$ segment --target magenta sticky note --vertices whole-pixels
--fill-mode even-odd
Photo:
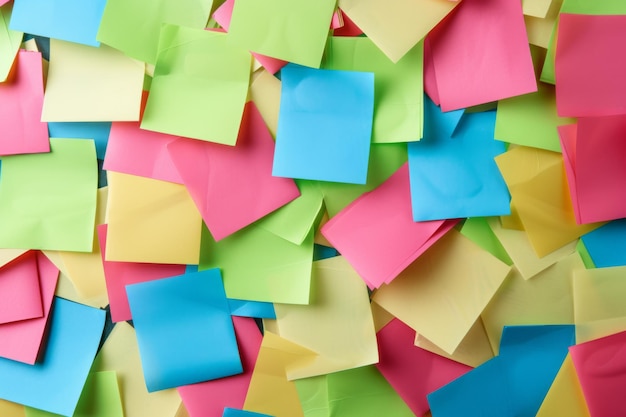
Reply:
[[[43,309],[41,298],[39,275],[37,265],[37,257],[35,252],[29,251],[7,264],[0,268],[0,324],[35,318],[43,316]]]
[[[7,155],[49,152],[50,148],[47,123],[41,121],[41,114],[44,91],[41,53],[37,52],[28,52],[22,49],[18,54],[13,72],[5,83],[0,83],[0,126],[2,126],[2,135],[0,135],[0,155]]]
[[[563,160],[569,192],[577,224],[581,224],[580,211],[578,203],[578,197],[575,165],[576,167],[576,154],[577,132],[577,124],[570,124],[557,127],[562,150]]]
[[[420,222],[413,222],[408,167],[405,163],[390,178],[377,188],[354,201],[330,220],[322,229],[322,234],[348,261],[371,288],[377,288],[384,283],[389,283],[435,242],[456,224],[458,220],[443,220]]]
[[[424,38],[423,63],[424,87],[424,91],[428,96],[437,106],[441,105],[437,83],[435,69],[432,54],[432,50],[430,38]]]
[[[423,416],[430,408],[427,399],[427,395],[473,369],[469,366],[456,362],[423,349],[414,345],[415,331],[399,320],[395,318],[377,333],[378,346],[380,359],[377,368],[417,416]]]
[[[272,176],[272,171],[275,143],[258,110],[252,102],[248,102],[245,108],[236,146],[232,147],[220,144],[184,138],[179,139],[168,146],[172,158],[186,186],[214,239],[218,241],[245,227],[298,197],[300,193],[293,179]]]
[[[626,384],[626,342],[626,332],[621,332],[612,335],[576,345],[569,348],[570,352],[583,393],[591,416],[595,417],[612,416],[626,416],[626,403],[623,398],[624,388]]]
[[[626,42],[626,15],[583,15],[562,13],[559,19],[555,64],[557,110],[559,115],[572,117],[612,115],[626,113],[626,105],[623,100],[626,95],[626,55],[620,52]]]
[[[177,388],[186,409],[191,417],[221,417],[225,407],[243,408],[246,396],[262,340],[262,336],[254,320],[250,318],[232,317],[243,368],[243,373],[225,378],[184,386]]]
[[[186,265],[122,262],[106,261],[106,247],[107,225],[98,225],[97,230],[102,258],[108,296],[109,297],[111,316],[113,322],[131,320],[132,316],[126,292],[126,285],[139,283],[184,274]]]
[[[438,89],[442,110],[447,111],[469,107],[536,91],[537,87],[524,20],[521,2],[508,0],[464,0],[444,21],[433,30],[429,36]]]
[[[8,323],[0,325],[0,357],[6,358],[33,365],[36,362],[41,346],[49,316],[58,278],[59,272],[52,262],[39,251],[36,254],[43,311],[43,316],[38,318]]]

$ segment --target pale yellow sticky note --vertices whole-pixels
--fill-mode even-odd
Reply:
[[[458,232],[453,228],[388,285],[381,287],[373,296],[375,302],[432,342],[447,353],[452,354],[458,347],[504,280],[511,268]]]
[[[328,247],[333,247],[333,245],[325,238],[321,232],[322,227],[329,221],[329,217],[328,213],[325,208],[324,209],[320,222],[319,226],[318,226],[314,236],[314,243],[321,245],[327,246]]]
[[[519,213],[513,203],[510,204],[511,211],[510,215],[506,216],[500,216],[500,222],[503,228],[523,231],[524,229],[523,224],[519,216]]]
[[[338,5],[348,16],[381,50],[391,61],[396,62],[400,59],[421,40],[447,15],[461,2],[442,0],[339,0]]]
[[[535,417],[590,417],[590,414],[576,372],[571,356],[568,354],[565,359]]]
[[[557,21],[563,0],[553,0],[544,18],[524,15],[524,19],[526,26],[529,43],[546,49],[550,46],[550,41],[556,22]]]
[[[554,0],[522,0],[523,11],[524,15],[537,17],[540,18],[545,18],[551,5]]]
[[[0,267],[1,267],[7,264],[23,254],[28,251],[25,249],[0,249]]]
[[[576,329],[576,338],[578,344],[626,330],[626,304],[623,296],[626,291],[626,281],[624,277],[626,273],[626,266],[591,269],[582,269],[575,271],[573,278],[574,310]]]
[[[574,324],[574,306],[571,280],[574,273],[580,269],[584,270],[584,265],[579,254],[575,252],[541,272],[529,280],[525,280],[516,269],[510,274],[482,313],[482,319],[494,353],[498,352],[502,332],[504,325]]]
[[[144,379],[135,331],[127,322],[121,322],[116,324],[97,356],[91,372],[106,371],[116,371],[124,410],[125,417],[173,417],[177,411],[181,402],[180,397],[175,389],[171,389],[148,393]]]
[[[348,262],[343,257],[340,256],[313,262],[310,305],[275,304],[276,319],[279,335],[284,338],[319,354],[309,366],[294,369],[286,374],[290,380],[311,377],[378,363],[378,350],[375,330],[367,288],[364,282]]]
[[[187,410],[184,405],[185,404],[181,402],[181,403],[174,417],[190,417],[190,416]]]
[[[394,316],[378,305],[376,302],[373,301],[370,303],[372,315],[374,322],[374,326],[377,333],[384,327],[392,320],[394,319]]]
[[[315,358],[316,354],[303,347],[288,341],[266,330],[251,379],[244,405],[245,410],[263,413],[276,417],[304,417],[303,412],[294,382],[287,379],[286,373],[288,369],[308,366]]]
[[[457,348],[453,354],[448,354],[426,338],[420,334],[416,334],[415,345],[421,348],[450,359],[467,365],[472,367],[476,367],[493,358],[494,356],[489,339],[480,317],[472,327]]]
[[[144,75],[144,64],[128,57],[121,52],[103,44],[98,48],[59,40],[50,39],[50,63],[42,113],[42,121],[70,122],[109,121],[139,121],[141,97]]]
[[[553,252],[542,257],[538,257],[533,248],[527,235],[524,231],[506,229],[501,226],[498,219],[493,218],[488,220],[490,226],[492,230],[513,261],[517,269],[525,279],[529,279],[537,274],[575,251],[576,246],[576,242],[569,243]]]
[[[25,410],[23,405],[17,404],[3,400],[0,400],[0,416],[5,417],[25,417]]]
[[[183,185],[109,171],[107,175],[109,187],[109,196],[106,216],[108,225],[106,254],[107,260],[116,261],[181,264],[198,264],[199,260],[202,222],[201,216],[187,190]]]
[[[105,307],[108,303],[108,297],[103,266],[97,233],[94,231],[94,250],[90,253],[68,252],[59,252],[59,256],[63,263],[67,272],[69,278],[73,283],[78,294],[82,297],[96,303],[98,307]],[[96,213],[96,221],[94,227],[105,222],[105,217],[108,195],[108,187],[103,187],[98,189],[98,203]]]
[[[273,75],[264,69],[260,69],[253,74],[252,82],[250,86],[249,97],[255,104],[272,135],[276,137],[280,104],[281,88],[281,81]]]

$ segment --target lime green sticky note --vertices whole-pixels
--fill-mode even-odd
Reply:
[[[13,3],[8,3],[0,8],[0,82],[4,82],[7,78],[21,44],[23,36],[22,32],[12,30],[8,28],[11,17]]]
[[[124,417],[117,379],[116,373],[111,370],[106,372],[96,372],[90,373],[88,377],[82,392],[76,409],[72,417]],[[28,407],[25,407],[25,417],[54,417],[59,415]]]
[[[494,233],[489,225],[487,218],[483,217],[474,217],[466,219],[460,231],[465,236],[482,248],[490,253],[508,265],[513,265],[513,262],[504,248]]]
[[[231,41],[251,51],[297,64],[319,68],[329,31],[336,0],[237,0],[234,6],[229,31]]]
[[[2,173],[0,181],[0,247],[87,252],[92,252],[97,198],[98,170],[94,140],[88,139],[50,139],[51,153],[27,154],[2,157]]]
[[[115,48],[123,52],[130,57],[152,64],[156,62],[160,28],[162,23],[167,23],[199,29],[203,29],[207,22],[212,6],[213,0],[107,0],[97,36],[97,40]]]
[[[203,227],[200,265],[199,269],[221,268],[222,276],[227,297],[236,299],[291,304],[308,304],[309,299],[313,252],[313,234],[311,230],[301,245],[296,245],[256,225],[253,224],[217,242],[212,238],[207,228]]]
[[[325,59],[323,67],[328,69],[373,72],[375,76],[374,111],[373,130],[372,139],[374,143],[406,142],[421,140],[423,132],[423,42],[418,43],[395,64],[367,37],[332,37],[327,48]]]
[[[234,45],[227,40],[227,34],[166,24],[162,26],[157,61],[141,128],[169,134],[231,145],[235,145],[247,95],[251,65],[251,56],[249,52]]]

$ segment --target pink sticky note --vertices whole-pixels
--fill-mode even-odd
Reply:
[[[525,26],[521,2],[508,0],[464,0],[444,21],[433,30],[429,36],[431,42],[433,58],[442,110],[447,111],[464,108],[537,91],[536,81]]]
[[[241,409],[243,406],[262,341],[262,336],[254,320],[250,318],[232,317],[244,373],[228,377],[191,385],[179,387],[178,391],[190,417],[221,417],[225,407],[237,408]]]
[[[14,72],[5,83],[0,83],[0,126],[2,126],[2,135],[0,135],[0,155],[50,152],[47,122],[41,122],[41,114],[44,92],[41,54],[37,52],[29,52],[20,50],[17,57]]]
[[[322,229],[322,234],[348,261],[360,275],[370,288],[377,288],[384,283],[389,283],[420,255],[456,224],[458,220],[444,220],[421,222],[413,222],[412,215],[408,164],[404,164],[386,181],[376,189],[360,197],[331,219]]]
[[[232,147],[220,144],[184,138],[179,139],[168,146],[171,156],[207,226],[216,241],[224,238],[250,224],[298,197],[300,193],[295,183],[292,179],[271,176],[275,144],[260,114],[252,102],[248,102],[245,108],[236,146]]]
[[[333,17],[340,14],[343,21],[343,25],[337,28],[334,28],[333,35],[334,36],[353,37],[361,35],[363,33],[361,29],[344,13],[339,9],[338,10]]]
[[[0,357],[6,358],[33,365],[36,362],[42,343],[57,283],[59,271],[49,259],[44,256],[41,252],[37,252],[36,256],[39,276],[39,285],[41,289],[41,298],[43,310],[43,316],[38,318],[8,323],[0,325]]]
[[[185,271],[185,265],[140,263],[106,261],[106,247],[107,225],[98,225],[97,230],[102,258],[108,296],[110,304],[111,316],[113,322],[131,320],[132,316],[125,288],[126,285],[149,281],[183,274]]]
[[[440,101],[435,70],[432,54],[432,49],[430,44],[430,40],[428,37],[424,39],[423,62],[424,87],[424,91],[428,96],[436,105],[440,106]]]
[[[626,113],[626,104],[624,100],[626,93],[626,57],[621,51],[626,41],[626,15],[583,15],[562,13],[559,19],[555,67],[557,110],[559,115],[572,117],[613,115]]]
[[[180,137],[152,131],[140,129],[140,122],[112,122],[104,161],[102,169],[177,183],[183,182],[167,151],[167,145]],[[144,92],[141,105],[141,118],[145,109],[148,94]]]
[[[612,335],[576,345],[569,348],[570,352],[590,414],[594,417],[615,416],[626,416],[626,403],[624,399],[624,388],[626,381],[626,332],[621,332]]]
[[[2,6],[10,2],[12,0],[0,0],[0,6]]]
[[[379,353],[379,362],[376,366],[381,373],[411,409],[417,417],[424,415],[430,408],[427,399],[427,395],[473,369],[468,366],[443,357],[423,349],[414,345],[415,331],[397,319],[393,320],[377,333],[377,337]]]
[[[43,317],[43,308],[41,300],[41,296],[38,270],[37,265],[37,257],[35,252],[29,251],[4,266],[0,270],[0,324],[40,317]]]
[[[576,176],[576,154],[577,132],[577,124],[570,124],[557,127],[561,145],[564,164],[570,197],[574,211],[575,217],[578,224],[581,224],[580,211],[578,203],[578,198]]]
[[[227,0],[212,14],[215,21],[227,31],[230,25],[235,0]],[[255,59],[270,73],[274,74],[287,64],[288,62],[282,60],[251,52]]]

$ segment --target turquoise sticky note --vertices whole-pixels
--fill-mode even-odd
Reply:
[[[66,138],[89,139],[93,139],[95,143],[97,158],[103,161],[105,154],[111,127],[111,122],[48,122],[48,129],[50,138]]]
[[[226,407],[222,416],[223,417],[272,417],[272,416],[265,414],[242,410]]]
[[[11,29],[31,34],[93,46],[99,46],[96,36],[107,0],[92,0],[88,1],[76,0],[15,0],[10,26]]]
[[[421,141],[408,143],[409,164],[413,218],[416,221],[424,221],[471,217],[506,215],[510,214],[510,198],[507,187],[493,158],[505,151],[504,143],[494,140],[495,111],[464,114],[455,130],[455,126],[458,115],[451,115],[444,113],[428,99],[425,99],[424,137]]]
[[[146,385],[150,392],[211,380],[241,373],[242,367],[230,312],[219,269],[210,269],[204,271],[126,286],[127,293],[135,327]]]
[[[281,70],[282,88],[273,169],[273,176],[346,183],[366,184],[372,131],[374,100],[374,73],[333,70],[322,70],[289,65]]]
[[[65,416],[72,416],[75,410],[92,364],[101,338],[105,320],[105,311],[79,304],[56,297],[53,307],[48,340],[42,360],[33,365],[0,358],[0,398],[20,404]]]
[[[241,317],[276,319],[275,309],[273,303],[246,300],[228,299],[231,315]]]
[[[626,219],[619,219],[608,223],[582,236],[581,238],[595,266],[599,268],[604,267],[609,267],[626,265]]]

